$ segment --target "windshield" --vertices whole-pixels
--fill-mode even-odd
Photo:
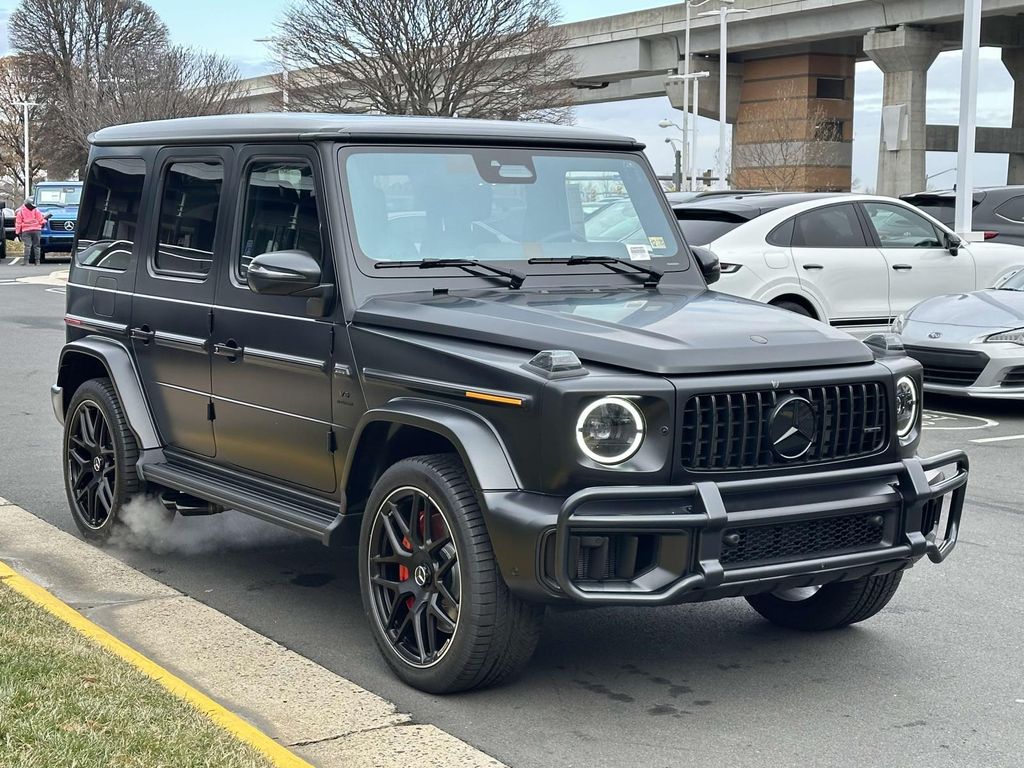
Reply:
[[[36,205],[69,206],[75,206],[79,205],[82,189],[82,185],[54,186],[35,186],[34,197]]]
[[[605,256],[653,263],[660,269],[685,269],[689,261],[656,187],[642,164],[634,156],[615,153],[494,148],[382,149],[351,150],[342,159],[356,244],[362,257],[371,263],[431,259],[470,259],[524,263],[534,258]]]

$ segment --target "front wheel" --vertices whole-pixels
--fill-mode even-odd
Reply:
[[[750,596],[745,599],[763,617],[774,624],[789,628],[807,631],[819,631],[839,628],[868,619],[884,608],[894,595],[902,579],[902,571],[897,571],[889,574],[814,587],[803,587],[782,589],[769,593]]]
[[[376,643],[391,668],[405,683],[429,693],[449,693],[496,684],[519,670],[530,659],[539,637],[544,608],[525,603],[511,594],[498,569],[476,497],[460,459],[453,454],[417,456],[394,464],[380,477],[368,501],[362,524],[359,552],[360,582],[364,608]]]

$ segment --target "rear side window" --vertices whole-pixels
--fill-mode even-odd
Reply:
[[[1008,200],[995,209],[995,213],[998,215],[1015,222],[1024,222],[1024,196],[1018,196]]]
[[[79,215],[78,249],[76,261],[79,265],[122,271],[126,270],[131,263],[146,172],[146,162],[140,158],[105,158],[94,161],[90,167],[84,189],[84,197]]]
[[[322,264],[322,244],[313,168],[308,163],[298,160],[281,161],[260,161],[250,165],[246,176],[245,213],[242,228],[241,251],[236,274],[244,284],[250,262],[257,256],[266,253],[285,250],[299,250],[307,252]]]
[[[841,204],[813,210],[796,217],[792,241],[792,247],[819,248],[848,248],[865,247],[867,244],[861,224],[854,206],[849,204]]]
[[[158,244],[154,260],[154,270],[159,273],[187,277],[204,277],[210,272],[223,180],[223,167],[220,162],[210,161],[173,162],[166,172],[161,195]]]
[[[689,210],[677,209],[674,212],[687,242],[693,245],[708,245],[749,220],[736,214],[720,211]]]

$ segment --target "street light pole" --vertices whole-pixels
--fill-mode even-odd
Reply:
[[[693,137],[690,144],[692,150],[689,154],[691,177],[690,191],[696,191],[697,181],[697,140],[698,124],[695,118],[692,123],[692,133],[687,138]],[[666,79],[670,81],[686,81],[707,78],[710,74],[707,70],[684,75],[671,75]],[[699,85],[694,83],[694,116],[699,115]],[[679,126],[666,119],[659,122],[660,127],[665,128],[673,126],[682,130]]]
[[[727,35],[727,24],[728,16],[733,13],[748,13],[747,9],[730,8],[723,5],[716,11],[711,11],[700,14],[702,16],[719,16],[720,33],[719,56],[719,142],[717,167],[718,187],[722,189],[728,189],[728,184],[726,177],[726,156],[727,108],[727,56],[728,52]]]
[[[955,232],[967,236],[973,230],[973,166],[975,147],[976,119],[982,0],[965,0],[963,28],[957,173],[955,212]]]
[[[23,144],[25,199],[31,197],[30,155],[29,144],[29,109],[38,105],[38,103],[31,102],[27,101],[15,102],[13,104],[23,109]]]
[[[281,66],[282,88],[281,86],[282,104],[282,111],[289,111],[290,102],[289,83],[289,72],[286,61],[283,56],[280,62]],[[255,38],[254,42],[270,45],[275,42],[274,38],[269,37]]]
[[[684,52],[683,57],[682,72],[677,66],[677,72],[686,78],[683,83],[683,116],[681,130],[683,134],[683,163],[689,168],[692,153],[696,154],[696,146],[691,144],[689,127],[690,115],[690,89],[689,68],[691,52],[691,8],[701,8],[712,0],[702,0],[698,3],[691,0],[685,0]],[[699,115],[694,109],[693,121],[695,125]],[[723,3],[733,3],[735,0],[719,0]],[[695,82],[694,89],[699,87]]]

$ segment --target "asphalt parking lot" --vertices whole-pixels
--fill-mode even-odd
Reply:
[[[973,401],[928,397],[923,454],[964,446],[971,455],[972,475],[960,546],[943,566],[923,563],[908,573],[892,604],[872,621],[844,631],[808,636],[771,627],[739,600],[650,610],[618,608],[549,612],[541,645],[525,676],[501,688],[445,698],[430,697],[400,685],[386,669],[365,626],[350,551],[333,551],[232,515],[178,521],[171,545],[154,548],[151,542],[130,541],[116,552],[123,560],[396,703],[420,721],[434,723],[512,766],[678,766],[717,761],[732,766],[1021,766],[1024,749],[1024,657],[1021,653],[1024,595],[1024,403]],[[45,277],[59,266],[0,268],[0,494],[65,530],[73,530],[60,477],[60,432],[50,410],[49,391],[63,335],[63,288]]]

